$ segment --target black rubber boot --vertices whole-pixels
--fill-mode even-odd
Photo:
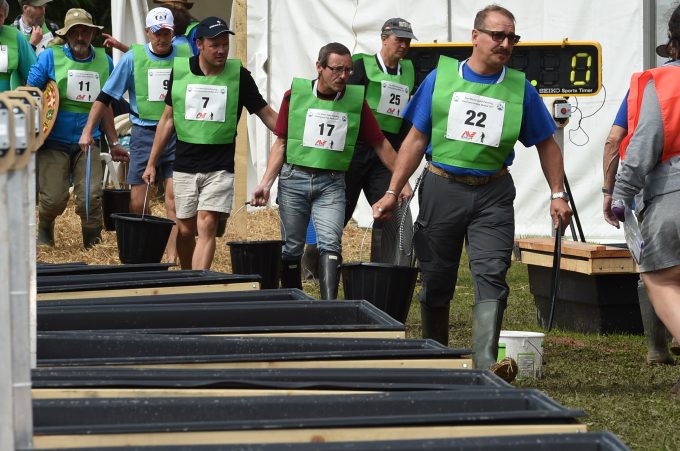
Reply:
[[[473,359],[475,368],[480,369],[489,369],[507,382],[511,382],[516,378],[518,369],[515,361],[508,357],[497,363],[498,349],[498,344],[505,303],[495,299],[478,301],[473,307],[472,333]]]
[[[43,245],[54,246],[55,243],[54,238],[54,221],[49,222],[40,220],[38,226],[38,231],[37,244]]]
[[[651,365],[658,364],[673,364],[674,360],[668,350],[666,329],[664,325],[657,316],[650,302],[647,292],[643,284],[639,282],[637,290],[643,327],[647,346],[647,363]]]
[[[87,249],[93,248],[91,247],[102,242],[101,233],[101,227],[96,227],[94,228],[82,228],[83,245]]]
[[[302,263],[302,275],[304,278],[304,280],[312,280],[318,278],[318,271],[319,253],[317,244],[307,244],[305,248],[302,258],[301,265]]]
[[[286,260],[282,260],[281,283],[281,288],[295,288],[302,289],[301,274],[301,264],[300,260]]]
[[[337,299],[338,288],[339,284],[340,266],[342,259],[339,255],[331,253],[322,253],[319,257],[319,273],[320,299],[327,300]]]
[[[427,306],[421,302],[420,304],[422,328],[422,338],[427,339],[432,339],[440,343],[445,346],[448,346],[449,334],[449,316],[450,304],[438,307],[431,307]]]

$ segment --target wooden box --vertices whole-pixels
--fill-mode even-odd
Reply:
[[[618,332],[640,334],[643,330],[637,295],[638,269],[628,250],[620,247],[563,240],[561,245],[560,280],[553,325],[561,329],[589,333],[614,333]],[[550,311],[554,238],[528,238],[517,241],[521,262],[528,265],[530,289],[535,299],[537,310],[537,320],[542,327],[547,327]]]

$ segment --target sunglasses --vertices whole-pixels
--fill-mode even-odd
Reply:
[[[348,68],[341,66],[332,67],[330,66],[326,66],[332,73],[334,75],[340,75],[344,73],[348,75],[352,75],[353,74],[353,70],[352,68]]]
[[[507,38],[509,42],[513,44],[517,44],[520,40],[521,36],[511,33],[506,34],[506,33],[499,31],[495,31],[478,28],[477,31],[484,33],[489,35],[493,41],[501,43]]]

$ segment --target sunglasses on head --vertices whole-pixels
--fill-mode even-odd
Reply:
[[[477,31],[484,33],[489,35],[493,41],[499,42],[503,42],[507,38],[509,42],[513,44],[517,44],[520,40],[521,36],[517,35],[513,33],[506,33],[499,31],[495,31],[478,28]]]

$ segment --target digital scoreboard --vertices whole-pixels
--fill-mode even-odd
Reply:
[[[524,72],[528,80],[536,89],[541,96],[551,97],[572,96],[594,96],[600,91],[602,83],[601,56],[601,48],[598,42],[570,42],[566,40],[562,42],[528,42],[515,45],[508,67]],[[463,44],[449,43],[422,44],[412,44],[406,58],[413,61],[417,87],[437,64],[440,54],[462,60],[468,58],[472,52],[472,43]]]

